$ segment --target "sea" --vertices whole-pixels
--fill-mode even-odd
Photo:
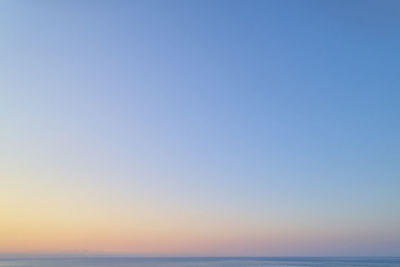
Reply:
[[[8,258],[0,258],[0,267],[98,267],[160,267],[162,266],[169,267],[236,267],[240,266],[257,267],[261,266],[272,267],[304,267],[308,266],[313,267],[376,267],[380,266],[385,267],[392,267],[396,266],[400,267],[400,257],[344,257],[250,257],[241,258],[235,257],[212,257],[190,258],[146,258],[124,257],[78,257],[56,258],[16,258],[10,257]]]

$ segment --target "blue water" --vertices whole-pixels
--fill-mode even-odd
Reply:
[[[400,266],[400,257],[370,258],[312,258],[308,257],[276,258],[188,258],[121,258],[112,257],[108,258],[103,257],[91,258],[88,257],[84,258],[6,258],[0,259],[0,267],[84,267],[106,266],[115,267],[158,267],[163,266],[170,267],[174,266],[179,267],[235,267],[240,266],[257,267],[255,266],[300,267],[310,266],[313,267],[369,267],[376,266],[389,267]]]

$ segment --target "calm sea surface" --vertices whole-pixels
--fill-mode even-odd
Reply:
[[[190,267],[214,267],[218,266],[225,267],[246,266],[253,267],[257,266],[300,267],[308,266],[315,267],[353,267],[357,266],[368,267],[373,266],[392,267],[396,266],[400,267],[400,258],[322,258],[233,258],[114,258],[109,258],[99,257],[97,258],[36,258],[32,259],[24,258],[6,258],[0,259],[0,267],[65,267],[69,266],[74,267],[92,267],[96,266],[125,267],[131,266],[134,267],[156,267],[163,266],[170,267],[174,266],[181,267],[185,266]]]

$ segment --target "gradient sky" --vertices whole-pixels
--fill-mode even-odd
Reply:
[[[231,255],[235,256],[322,255],[400,255],[400,2],[396,0],[276,1],[171,0],[167,1],[21,1],[1,0],[0,8],[0,253],[55,253],[78,252],[101,253],[129,253],[145,255]]]

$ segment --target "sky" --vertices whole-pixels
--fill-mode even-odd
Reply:
[[[244,1],[224,0],[62,1],[1,0],[0,8],[0,253],[123,253],[137,255],[202,256],[400,256],[400,51],[400,2],[395,0],[303,1],[292,0]]]

